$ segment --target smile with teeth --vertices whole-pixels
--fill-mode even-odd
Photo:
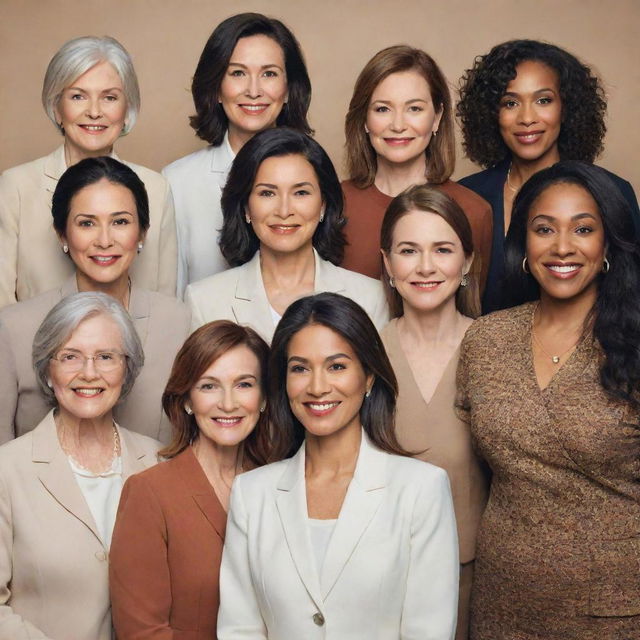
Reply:
[[[222,426],[230,427],[228,426],[234,426],[240,423],[243,418],[239,416],[233,416],[231,417],[213,417],[212,420]]]
[[[560,277],[564,277],[572,275],[578,272],[581,267],[580,264],[546,264],[545,267],[555,275]]]
[[[240,108],[249,113],[260,113],[267,109],[269,105],[267,104],[239,104]]]
[[[83,397],[93,397],[103,392],[103,388],[74,388],[73,391],[76,395]]]
[[[439,281],[418,281],[410,283],[414,286],[420,289],[427,290],[431,290],[435,288],[442,283]]]
[[[322,416],[328,414],[340,404],[340,402],[335,401],[333,402],[310,402],[304,403],[308,410],[314,415],[318,416]]]
[[[100,265],[104,266],[108,266],[114,263],[118,260],[120,256],[116,255],[103,256],[97,255],[93,255],[95,256],[90,256],[90,259]]]
[[[78,125],[82,128],[87,131],[92,132],[100,132],[108,128],[104,125]]]
[[[526,133],[515,134],[516,139],[520,142],[526,144],[530,144],[535,142],[542,136],[543,132],[541,131],[534,132],[530,132]]]

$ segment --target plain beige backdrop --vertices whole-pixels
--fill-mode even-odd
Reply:
[[[55,51],[69,38],[84,35],[110,35],[118,39],[132,54],[141,86],[142,112],[132,133],[118,142],[117,151],[123,158],[158,170],[171,161],[204,145],[188,125],[188,117],[193,111],[189,84],[204,43],[217,23],[232,14],[253,10],[281,19],[294,31],[304,50],[313,87],[310,119],[319,142],[327,149],[342,175],[343,121],[355,78],[366,61],[380,48],[401,42],[425,49],[441,66],[453,87],[476,55],[486,53],[492,45],[508,39],[524,37],[547,40],[568,49],[595,68],[605,82],[609,105],[606,150],[597,162],[632,182],[637,192],[640,188],[639,123],[640,79],[640,0],[384,0],[237,0],[231,3],[218,0],[0,0],[0,170],[48,154],[62,140],[40,106],[40,92],[45,68]],[[459,149],[456,178],[476,170]]]

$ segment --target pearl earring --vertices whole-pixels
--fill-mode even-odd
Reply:
[[[69,252],[69,248],[67,244],[65,242],[62,247],[63,252],[66,254]]]
[[[142,252],[144,244],[141,242],[138,243],[137,252],[138,254]]]

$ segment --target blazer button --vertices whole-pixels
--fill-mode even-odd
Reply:
[[[317,626],[321,626],[324,625],[325,620],[323,615],[322,614],[318,612],[313,615],[313,621]]]
[[[107,556],[105,552],[104,551],[100,551],[95,553],[95,557],[100,561],[105,561],[107,558]]]

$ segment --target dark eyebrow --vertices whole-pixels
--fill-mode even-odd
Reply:
[[[420,246],[418,243],[410,241],[401,241],[397,243],[397,246],[406,245],[419,248]],[[455,246],[455,243],[452,241],[446,241],[437,241],[432,244],[435,246],[439,246],[448,245]]]
[[[337,359],[344,358],[351,360],[352,358],[348,355],[344,353],[339,353],[331,355],[325,358],[325,362],[333,361]],[[308,364],[309,360],[303,357],[293,355],[295,356],[291,356],[287,359],[287,363],[294,361],[299,362],[303,364]]]
[[[257,377],[255,375],[248,373],[242,374],[233,379],[234,383],[244,379],[251,378],[257,381]],[[204,380],[210,380],[216,382],[221,382],[217,377],[205,375],[206,376],[202,376],[198,379],[198,383]]]
[[[596,218],[593,214],[586,212],[582,213],[578,213],[571,217],[571,221],[576,221],[587,218],[591,219],[596,220]],[[539,219],[546,220],[553,223],[556,219],[554,216],[546,214],[540,214],[531,219],[531,223]]]
[[[284,70],[277,64],[273,63],[271,64],[263,65],[259,68],[262,70],[272,68],[276,68],[282,70],[280,71]],[[237,62],[229,61],[228,66],[236,66],[240,67],[244,69],[248,69],[248,66],[242,63]]]
[[[268,183],[256,183],[254,186],[254,188],[261,187],[265,187],[271,189],[276,189],[278,188],[277,185],[272,184]]]
[[[553,88],[542,88],[533,92],[534,95],[537,94],[546,92],[557,93]],[[505,92],[502,97],[506,96],[510,96],[519,97],[520,95],[519,93],[511,91],[505,91]]]
[[[414,98],[409,100],[408,100],[403,104],[408,104],[416,102],[423,102],[427,105],[429,101],[421,98]],[[393,101],[387,100],[378,99],[373,101],[373,103],[381,103],[386,105],[390,105]]]
[[[92,219],[98,219],[98,215],[80,212],[74,215],[74,219],[75,218],[80,216]],[[112,217],[123,215],[127,215],[133,217],[133,213],[126,211],[116,211],[118,212],[113,212],[109,215]]]

